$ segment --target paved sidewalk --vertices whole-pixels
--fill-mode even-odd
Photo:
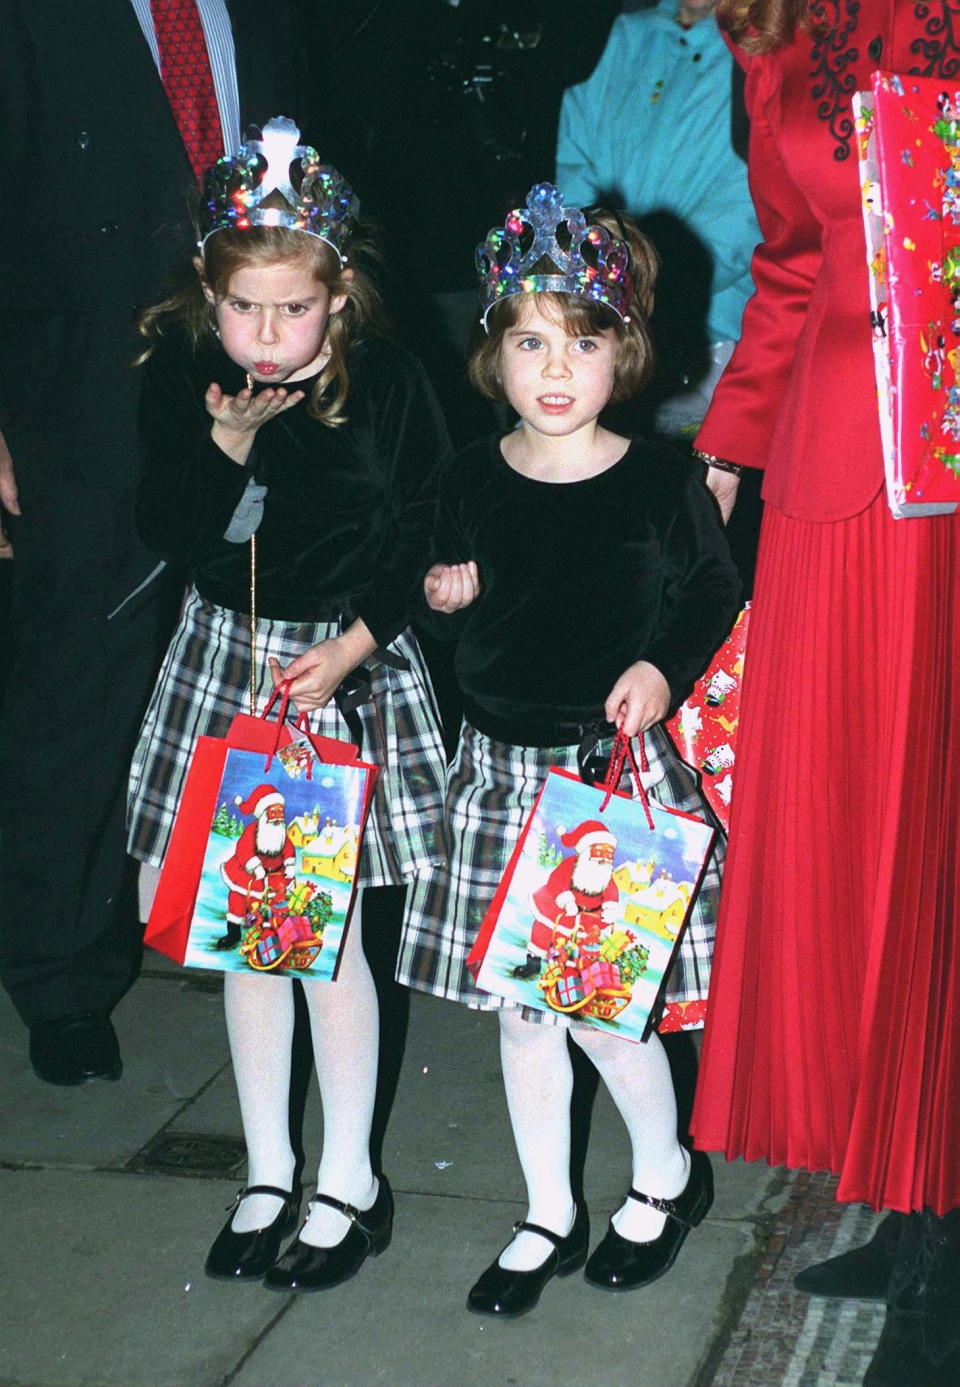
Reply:
[[[790,1182],[789,1197],[775,1215],[760,1260],[756,1263],[751,1290],[708,1387],[860,1387],[881,1334],[886,1312],[884,1301],[826,1299],[802,1295],[793,1288],[793,1278],[801,1268],[869,1241],[881,1217],[862,1205],[839,1205],[835,1200],[836,1178],[822,1173],[799,1172]]]
[[[297,1297],[209,1281],[202,1273],[203,1258],[242,1177],[242,1146],[216,975],[183,972],[150,953],[142,976],[115,1015],[126,1067],[122,1082],[68,1090],[41,1084],[28,1069],[24,1031],[5,997],[0,1002],[0,1190],[2,1213],[0,1387],[454,1387],[581,1387],[707,1387],[728,1347],[790,1183],[781,1171],[716,1161],[717,1198],[706,1222],[690,1237],[672,1273],[648,1289],[624,1296],[597,1293],[576,1276],[549,1284],[538,1310],[517,1321],[498,1323],[472,1316],[463,1308],[467,1288],[508,1237],[511,1222],[523,1214],[522,1183],[512,1148],[500,1083],[495,1020],[431,998],[413,997],[397,1092],[383,1147],[383,1164],[398,1197],[395,1235],[388,1253],[364,1266],[355,1280],[326,1294]],[[622,1195],[628,1170],[626,1136],[602,1089],[594,1105],[584,1179],[597,1239]],[[306,1171],[314,1170],[320,1141],[319,1102],[311,1089],[305,1108]],[[774,1381],[733,1374],[725,1382],[775,1387]]]

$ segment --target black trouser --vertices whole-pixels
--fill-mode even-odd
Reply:
[[[0,725],[0,979],[27,1025],[85,1011],[108,1013],[138,975],[142,935],[135,899],[135,866],[124,851],[127,774],[139,727],[176,614],[179,584],[165,573],[110,620],[106,616],[152,567],[133,533],[131,495],[85,485],[60,485],[55,492],[31,491],[20,484],[24,516],[13,526],[14,571],[10,626],[3,643],[11,658]]]

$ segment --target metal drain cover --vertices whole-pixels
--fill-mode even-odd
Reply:
[[[242,1140],[229,1137],[183,1132],[162,1132],[153,1138],[128,1161],[125,1168],[132,1172],[146,1172],[195,1177],[223,1178],[238,1175],[246,1160],[246,1149]]]

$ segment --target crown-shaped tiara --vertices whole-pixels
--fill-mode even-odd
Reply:
[[[554,292],[571,293],[606,304],[625,320],[633,292],[627,245],[601,225],[588,225],[582,209],[564,206],[563,194],[551,183],[539,183],[527,195],[525,208],[510,211],[502,228],[493,228],[476,253],[480,281],[482,320],[486,327],[489,309],[501,299],[517,293]],[[546,270],[539,263],[543,261],[550,262]]]
[[[358,218],[359,202],[350,187],[334,167],[321,165],[316,149],[299,144],[300,132],[295,122],[285,117],[273,117],[260,131],[252,126],[237,154],[222,157],[205,174],[201,248],[210,235],[222,229],[248,230],[252,227],[279,226],[304,232],[326,241],[338,254],[342,263],[346,260],[343,247]],[[262,206],[269,197],[272,204],[282,199],[286,206]],[[297,189],[292,185],[291,174],[299,180]]]

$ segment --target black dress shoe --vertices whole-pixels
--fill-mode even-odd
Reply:
[[[952,1351],[945,1358],[933,1360],[928,1353],[920,1322],[899,1315],[888,1330],[886,1321],[880,1341],[863,1379],[863,1387],[952,1387],[960,1381],[960,1349]]]
[[[873,1299],[881,1300],[886,1298],[901,1232],[906,1216],[892,1211],[880,1223],[869,1242],[803,1269],[794,1278],[794,1286],[802,1292],[816,1296]]]
[[[667,1215],[665,1227],[659,1236],[651,1241],[637,1242],[625,1238],[617,1232],[612,1221],[604,1238],[590,1257],[585,1268],[585,1277],[590,1284],[609,1291],[625,1291],[649,1284],[665,1274],[673,1264],[690,1229],[701,1222],[713,1201],[713,1178],[709,1158],[701,1151],[693,1151],[691,1161],[691,1168],[686,1187],[675,1199],[665,1199],[644,1195],[631,1188],[628,1196]]]
[[[74,1086],[97,1080],[117,1080],[121,1076],[122,1066],[116,1034],[109,1017],[91,1013],[60,1018],[36,1024],[30,1028],[29,1057],[35,1074],[45,1082],[65,1086]]]
[[[269,1185],[253,1185],[240,1190],[235,1201],[230,1207],[227,1221],[211,1247],[204,1266],[205,1274],[214,1279],[233,1281],[261,1279],[275,1261],[282,1241],[296,1226],[300,1200],[299,1191],[291,1192]],[[265,1227],[247,1232],[234,1232],[231,1227],[233,1216],[242,1199],[251,1194],[267,1194],[279,1197],[285,1202],[273,1222]]]
[[[887,1312],[881,1337],[863,1379],[864,1387],[952,1387],[960,1381],[960,1329],[957,1310],[960,1305],[960,1210],[939,1218],[927,1212],[904,1215],[887,1296]]]
[[[943,1357],[932,1355],[924,1331],[923,1314],[897,1306],[888,1309],[881,1337],[863,1378],[863,1387],[954,1387],[960,1380],[960,1348],[949,1349]]]
[[[578,1204],[572,1230],[565,1238],[538,1224],[522,1221],[514,1225],[514,1234],[524,1230],[534,1232],[552,1243],[553,1248],[539,1267],[529,1271],[511,1270],[500,1266],[499,1259],[485,1270],[468,1294],[467,1309],[475,1313],[505,1318],[521,1316],[535,1307],[547,1282],[555,1276],[566,1276],[580,1269],[586,1260],[589,1242],[589,1220],[586,1208]]]
[[[332,1247],[317,1247],[301,1242],[299,1236],[266,1274],[264,1285],[270,1289],[289,1292],[318,1291],[336,1286],[354,1276],[368,1256],[377,1256],[387,1248],[391,1240],[394,1209],[392,1193],[385,1177],[381,1176],[376,1200],[369,1210],[361,1211],[353,1206],[323,1194],[315,1194],[312,1201],[327,1205],[344,1214],[352,1223],[341,1242]]]

